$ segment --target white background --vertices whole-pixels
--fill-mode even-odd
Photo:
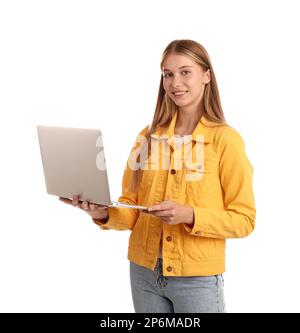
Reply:
[[[255,169],[254,185],[257,208],[256,232],[244,239],[227,240],[227,270],[224,275],[227,312],[300,312],[299,261],[300,248],[299,203],[299,83],[300,65],[298,1],[176,1],[99,1],[0,1],[0,131],[1,165],[0,270],[0,312],[134,312],[131,298],[127,253],[129,232],[101,231],[84,212],[60,203],[57,198],[46,194],[36,130],[37,124],[94,128],[101,128],[103,132],[113,199],[120,195],[123,169],[132,144],[138,132],[152,121],[160,76],[159,63],[163,50],[171,40],[185,38],[196,40],[205,46],[212,60],[227,121],[240,132],[245,141],[248,155]]]

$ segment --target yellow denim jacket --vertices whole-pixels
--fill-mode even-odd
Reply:
[[[244,151],[244,143],[237,131],[227,125],[209,127],[213,124],[202,117],[189,140],[191,144],[189,152],[193,158],[187,163],[182,150],[180,151],[173,140],[177,114],[175,114],[168,129],[159,129],[152,136],[153,142],[168,143],[169,147],[169,154],[163,149],[153,149],[155,157],[148,160],[138,189],[135,193],[129,192],[128,187],[132,174],[132,169],[127,166],[123,175],[122,194],[118,201],[147,206],[157,204],[165,200],[172,200],[184,205],[192,206],[194,210],[194,225],[192,229],[186,224],[169,225],[164,223],[157,217],[134,209],[118,208],[108,208],[109,216],[108,222],[100,226],[102,229],[131,230],[128,252],[128,259],[137,264],[154,270],[160,247],[160,240],[162,239],[163,273],[166,276],[205,276],[219,274],[225,272],[225,239],[245,237],[254,230],[256,212],[252,184],[253,169]],[[164,153],[170,163],[163,166]],[[139,134],[143,135],[147,131],[147,127]],[[159,168],[157,168],[157,154],[159,158]]]

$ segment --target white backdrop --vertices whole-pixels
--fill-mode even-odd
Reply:
[[[103,132],[113,199],[120,195],[122,173],[132,144],[139,131],[151,121],[155,106],[160,76],[159,63],[163,50],[171,40],[184,38],[195,39],[205,46],[211,57],[218,82],[225,115],[229,123],[240,132],[245,141],[248,155],[255,169],[254,184],[257,208],[257,224],[254,233],[245,239],[227,240],[227,270],[224,275],[227,312],[300,312],[299,263],[300,246],[299,189],[299,83],[300,65],[298,1],[202,1],[198,0],[132,1],[63,1],[25,1],[1,0],[0,5],[0,74],[1,147],[0,288],[0,312],[132,312],[127,251],[129,232],[101,231],[84,212],[60,203],[57,198],[46,194],[36,130],[38,124],[76,127],[101,128]]]

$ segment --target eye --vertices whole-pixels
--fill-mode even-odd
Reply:
[[[164,78],[168,78],[172,76],[172,73],[164,72],[163,75]]]
[[[189,71],[185,71],[187,70],[181,72],[183,76],[185,76],[189,74],[191,72]]]

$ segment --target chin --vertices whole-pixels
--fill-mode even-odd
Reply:
[[[172,101],[177,105],[175,106],[182,107],[186,106],[190,103],[184,102],[179,102],[181,101],[177,102],[179,101],[175,102],[177,101]]]

